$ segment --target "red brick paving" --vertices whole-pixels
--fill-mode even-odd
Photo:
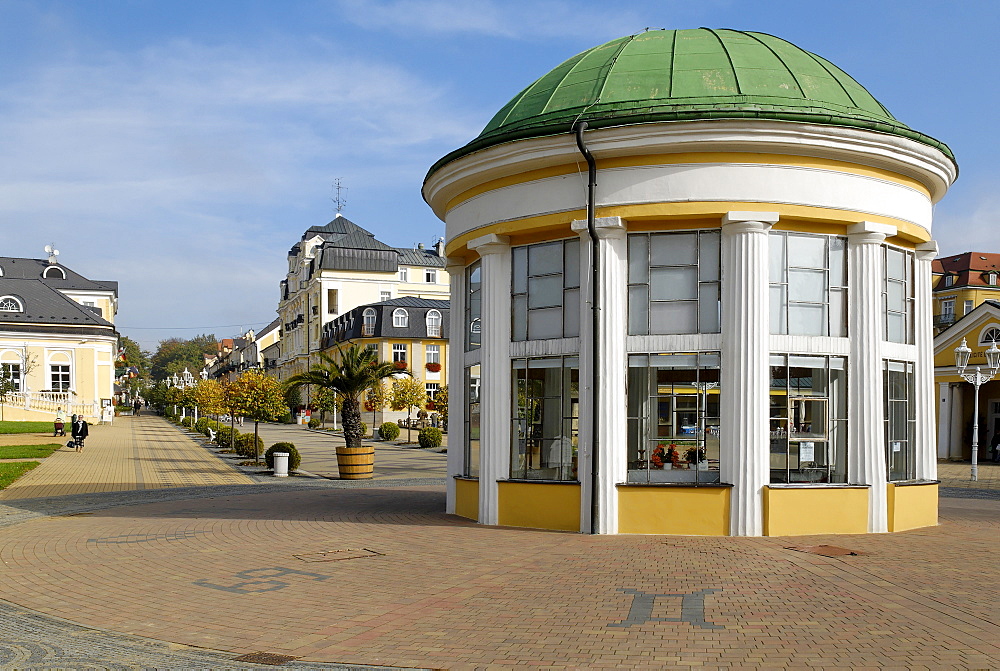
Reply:
[[[289,491],[255,495],[250,487],[244,495],[116,508],[88,515],[39,519],[0,530],[4,599],[86,625],[241,654],[263,650],[316,661],[447,668],[574,667],[689,668],[803,667],[844,668],[993,668],[1000,665],[1000,501],[943,499],[940,527],[890,535],[744,539],[649,536],[597,536],[485,527],[443,514],[443,492],[435,488]],[[705,597],[705,619],[725,629],[706,629],[684,622],[653,621],[627,627],[608,627],[627,618],[633,598],[623,588],[663,595],[717,589]],[[305,562],[293,556],[347,548],[373,550],[385,555],[327,562]],[[857,549],[865,554],[834,559],[784,549],[804,542]],[[659,597],[651,615],[655,618],[679,618],[681,597]]]

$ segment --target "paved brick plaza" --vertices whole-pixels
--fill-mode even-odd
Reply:
[[[1000,500],[943,498],[940,527],[892,535],[779,538],[600,537],[516,529],[486,528],[443,514],[443,485],[336,488],[289,483],[285,486],[228,487],[176,499],[101,508],[90,500],[88,513],[39,516],[0,528],[0,559],[4,564],[3,598],[21,607],[90,627],[240,655],[262,651],[318,662],[442,668],[499,666],[588,667],[826,667],[991,668],[1000,665],[997,604],[1000,600]],[[788,550],[787,545],[837,544],[864,554],[836,559]]]

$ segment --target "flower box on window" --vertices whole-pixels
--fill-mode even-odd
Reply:
[[[398,370],[406,370],[407,368],[407,362],[402,360],[398,360],[393,363],[394,367]]]
[[[440,363],[436,362],[428,362],[425,367],[427,371],[435,373],[440,371],[442,367]]]

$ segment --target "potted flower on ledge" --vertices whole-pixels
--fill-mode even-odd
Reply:
[[[402,371],[407,369],[407,362],[403,360],[398,360],[393,362],[393,365],[396,370]]]
[[[428,372],[435,373],[440,372],[442,367],[440,363],[436,362],[429,362],[424,366]]]

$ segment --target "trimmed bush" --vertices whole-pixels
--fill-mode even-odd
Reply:
[[[308,422],[308,428],[315,429],[319,428],[321,423],[319,419],[315,417],[311,417]]]
[[[206,417],[200,417],[194,424],[194,428],[197,432],[205,434],[208,424],[211,420]]]
[[[441,446],[443,439],[442,433],[439,428],[431,427],[426,427],[421,429],[418,435],[418,439],[419,445],[423,448],[435,448]]]
[[[294,424],[295,420],[291,412],[286,412],[280,420],[281,423],[286,424]]]
[[[258,436],[256,442],[256,451],[254,440],[255,436],[251,433],[247,433],[236,436],[235,443],[235,450],[240,455],[249,458],[255,457],[257,453],[264,451],[264,444],[262,439]]]
[[[301,458],[293,443],[285,442],[278,442],[268,448],[264,455],[268,468],[273,470],[274,466],[274,459],[273,454],[276,452],[287,452],[289,455],[289,461],[288,465],[289,471],[297,470],[301,462]]]
[[[361,433],[362,437],[366,437],[368,434],[368,426],[365,422],[361,422]]]
[[[379,436],[384,440],[390,441],[398,438],[400,431],[398,424],[391,422],[386,422],[381,425],[378,431]]]
[[[202,433],[207,436],[211,436],[210,431],[218,432],[222,425],[218,422],[213,420],[208,420]]]
[[[181,422],[183,426],[187,428],[191,428],[194,424],[194,419],[190,416],[186,416]]]
[[[228,426],[221,426],[217,431],[215,441],[220,447],[227,448],[233,448],[233,439],[240,435],[238,431]]]

